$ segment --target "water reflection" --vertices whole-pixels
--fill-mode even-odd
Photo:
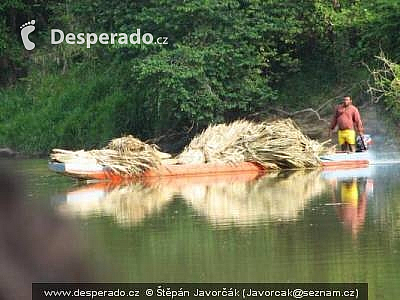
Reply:
[[[57,196],[55,200],[58,210],[65,215],[86,217],[95,216],[111,216],[115,218],[116,223],[126,225],[133,225],[139,223],[146,218],[161,211],[169,203],[174,199],[174,196],[179,196],[184,193],[194,197],[199,197],[204,196],[203,189],[214,185],[221,186],[230,186],[243,184],[253,181],[259,176],[255,174],[243,174],[241,175],[211,177],[189,177],[179,178],[149,179],[144,182],[125,182],[121,184],[116,184],[104,182],[86,185],[72,189],[64,194]]]
[[[182,195],[195,210],[199,214],[205,216],[213,225],[252,225],[259,222],[278,221],[286,221],[295,220],[312,198],[322,193],[326,188],[326,182],[319,177],[319,171],[299,171],[295,172],[287,172],[265,176],[255,181],[249,182],[238,182],[215,184],[204,186],[200,185],[192,186],[187,186],[180,191]]]
[[[69,215],[86,217],[93,216],[113,216],[118,224],[133,225],[139,223],[144,219],[160,211],[169,202],[173,199],[174,189],[167,186],[155,186],[149,187],[139,183],[133,183],[118,185],[114,185],[110,183],[98,183],[81,187],[73,190],[58,198],[58,209],[62,214]]]
[[[397,267],[400,263],[400,167],[395,165],[379,165],[372,168],[315,172],[283,173],[260,178],[221,178],[213,177],[133,183],[120,186],[100,186],[86,185],[62,194],[63,201],[52,203],[65,214],[82,217],[77,223],[88,243],[90,252],[105,266],[99,273],[109,274],[113,281],[126,282],[368,282],[370,299],[398,299],[400,276]],[[64,189],[71,182],[66,180],[59,186],[50,181],[48,194],[40,193],[46,204],[49,196]],[[36,173],[30,178],[41,187],[34,192],[43,191],[43,177]],[[58,235],[61,241],[76,241],[76,239]],[[153,198],[144,199],[153,192]],[[6,222],[4,228],[10,228],[10,224]],[[114,194],[112,201],[108,194]],[[32,213],[32,220],[38,217]],[[109,265],[116,266],[114,271]]]
[[[368,198],[373,196],[373,179],[368,177],[362,176],[357,177],[354,176],[350,177],[339,177],[335,180],[331,180],[332,192],[332,202],[335,206],[337,216],[339,221],[342,222],[345,229],[352,233],[354,237],[360,232],[363,227],[366,218]]]
[[[193,215],[205,217],[212,225],[221,226],[233,224],[243,226],[261,222],[278,221],[289,221],[297,219],[309,201],[327,189],[327,182],[319,175],[320,171],[299,171],[270,174],[261,178],[251,174],[244,174],[232,176],[200,177],[148,181],[144,183],[126,183],[122,185],[114,185],[107,183],[98,183],[77,188],[59,197],[57,203],[58,210],[63,214],[86,217],[91,216],[113,216],[118,224],[133,225],[139,223],[147,217],[158,213],[164,208],[176,197],[183,199],[189,207],[193,208]]]
[[[184,200],[187,206],[192,207],[192,215],[204,217],[210,223],[215,226],[246,226],[269,222],[286,222],[300,219],[311,200],[325,192],[331,193],[331,201],[327,205],[333,205],[338,219],[345,227],[355,235],[361,230],[365,220],[368,198],[372,193],[373,182],[370,168],[336,171],[307,171],[285,172],[271,174],[258,178],[254,175],[246,174],[232,176],[177,178],[172,178],[142,182],[130,182],[118,185],[114,185],[110,183],[100,183],[78,187],[58,197],[57,208],[62,214],[85,217],[94,216],[110,216],[114,218],[116,223],[130,226],[142,222],[145,218],[158,214],[165,209],[172,200],[177,197]]]

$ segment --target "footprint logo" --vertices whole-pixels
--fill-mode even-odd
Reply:
[[[34,27],[35,21],[36,20],[32,20],[28,22],[23,24],[24,25],[20,26],[21,30],[21,36],[24,46],[26,49],[27,50],[33,50],[35,47],[35,43],[31,42],[29,39],[29,34],[33,32],[35,29],[35,25]]]

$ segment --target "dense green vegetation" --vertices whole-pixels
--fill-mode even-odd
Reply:
[[[392,61],[386,57],[384,53],[381,53],[377,58],[380,63],[374,69],[370,69],[371,79],[371,83],[368,88],[374,102],[378,103],[383,99],[386,109],[392,112],[391,117],[399,121],[400,117],[400,65]]]
[[[198,130],[211,122],[229,121],[272,106],[292,109],[316,105],[348,88],[354,96],[362,95],[363,87],[357,84],[370,76],[362,63],[373,66],[375,57],[382,49],[394,62],[399,60],[400,3],[395,0],[378,0],[369,2],[356,0],[317,0],[263,1],[253,0],[181,1],[177,0],[148,1],[58,0],[42,2],[27,0],[7,0],[0,3],[0,110],[0,144],[28,153],[49,151],[52,147],[87,148],[102,146],[109,139],[129,132],[144,139],[163,134],[169,130],[182,131],[188,128]],[[50,45],[50,31],[54,27],[64,32],[133,33],[139,28],[142,34],[149,32],[155,37],[168,37],[168,45],[104,45],[99,43],[88,48],[84,45],[62,43],[58,45]],[[29,36],[36,44],[35,50],[27,51],[22,46],[19,26],[32,19],[36,20],[36,30]]]

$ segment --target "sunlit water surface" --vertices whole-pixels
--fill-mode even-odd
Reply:
[[[108,281],[127,282],[368,282],[370,299],[397,299],[400,295],[400,169],[395,156],[381,159],[394,160],[367,168],[333,172],[307,171],[274,174],[255,179],[251,176],[215,177],[135,183],[117,186],[109,184],[77,185],[73,180],[50,173],[44,160],[21,161],[19,169],[21,174],[25,175],[29,205],[33,204],[48,208],[56,214],[67,218],[78,224],[88,251],[98,266],[95,272],[98,277]]]

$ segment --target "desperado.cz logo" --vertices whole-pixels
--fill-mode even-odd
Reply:
[[[73,44],[84,45],[88,48],[97,43],[108,45],[109,44],[124,47],[124,45],[139,45],[142,43],[147,45],[151,44],[164,45],[168,44],[168,37],[159,37],[155,39],[151,33],[145,33],[142,35],[140,29],[136,29],[136,32],[128,34],[124,33],[77,33],[79,34],[69,33],[65,34],[61,29],[51,29],[51,44],[55,45],[63,43],[64,41],[68,44]],[[29,39],[29,35],[36,29],[35,24],[35,19],[21,25],[21,36],[25,50],[32,50],[35,48],[35,44]]]
[[[21,30],[20,35],[21,33],[21,38],[23,42],[24,46],[26,50],[33,50],[35,47],[35,43],[31,42],[29,38],[29,34],[35,31],[35,20],[32,20],[20,26]]]
[[[130,34],[122,33],[103,33],[99,34],[93,33],[79,33],[75,35],[74,33],[70,33],[64,34],[63,30],[55,29],[51,29],[51,44],[61,44],[64,40],[68,44],[86,44],[86,47],[89,48],[93,45],[99,42],[101,44],[106,44],[129,45],[127,44],[137,45],[142,43],[147,45],[152,44],[156,44],[163,45],[168,44],[168,37],[158,37],[156,40],[151,33],[145,33],[141,36],[141,30],[136,28],[136,32]]]

